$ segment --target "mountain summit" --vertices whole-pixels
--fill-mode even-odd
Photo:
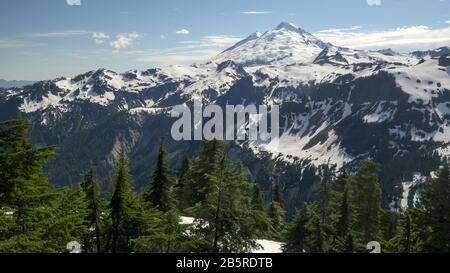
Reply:
[[[246,65],[258,65],[274,63],[284,63],[307,62],[311,61],[325,48],[332,45],[325,43],[313,35],[298,27],[289,23],[280,23],[277,27],[263,34],[255,33],[225,51],[214,59],[216,61],[231,60]]]
[[[448,48],[444,48],[410,54],[400,54],[391,50],[369,51],[344,48],[326,43],[306,31],[288,23],[282,23],[275,28],[264,33],[256,32],[205,63],[188,66],[173,66],[142,71],[133,70],[125,73],[117,73],[104,69],[88,72],[73,78],[62,78],[40,82],[22,88],[8,89],[0,91],[0,119],[14,118],[18,112],[32,122],[31,135],[36,143],[61,147],[60,157],[51,162],[52,181],[77,181],[91,160],[99,161],[99,174],[106,179],[122,144],[126,143],[132,161],[141,162],[155,151],[155,142],[168,133],[173,122],[168,114],[173,106],[185,103],[189,106],[193,99],[201,97],[205,103],[214,104],[224,107],[228,104],[280,105],[280,123],[282,127],[278,146],[258,142],[244,143],[257,154],[263,150],[287,162],[294,162],[304,170],[311,166],[332,164],[338,167],[356,165],[360,159],[369,157],[388,166],[400,166],[382,175],[384,205],[395,208],[412,203],[415,194],[410,186],[407,192],[401,192],[405,183],[416,175],[429,176],[431,170],[439,169],[440,159],[450,156],[450,61]],[[285,182],[293,199],[302,200],[298,193],[300,184],[304,193],[308,184],[304,172],[295,176],[294,180]],[[171,153],[178,154],[194,149],[191,142],[173,143],[168,144]],[[138,185],[145,183],[146,168],[142,166],[132,171]],[[403,196],[411,196],[410,200],[400,202]]]

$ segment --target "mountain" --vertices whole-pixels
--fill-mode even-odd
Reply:
[[[33,81],[19,81],[15,80],[13,81],[9,81],[1,79],[0,80],[0,88],[21,88],[27,85],[30,85],[36,82]]]
[[[11,89],[1,93],[0,120],[22,114],[32,122],[31,137],[36,144],[61,146],[58,157],[49,164],[50,180],[57,185],[76,182],[91,162],[97,163],[101,177],[106,181],[121,144],[125,143],[130,155],[133,176],[138,186],[146,184],[152,166],[154,154],[162,137],[166,139],[172,162],[177,163],[182,153],[193,154],[198,142],[173,142],[170,137],[170,128],[174,120],[167,115],[172,106],[184,103],[190,105],[194,98],[202,97],[205,103],[213,103],[223,106],[227,104],[280,104],[282,130],[278,147],[268,143],[252,142],[233,144],[233,155],[245,162],[250,175],[261,184],[268,193],[271,189],[270,182],[264,175],[264,167],[260,161],[266,150],[286,164],[282,176],[288,202],[293,206],[313,197],[317,187],[317,175],[312,167],[327,163],[351,169],[362,159],[368,157],[384,165],[381,173],[384,206],[399,209],[409,204],[420,188],[420,183],[412,183],[418,176],[428,177],[450,153],[450,58],[446,48],[408,54],[401,54],[390,50],[370,51],[350,49],[326,43],[304,30],[288,23],[282,23],[275,28],[264,33],[255,33],[205,63],[189,66],[172,66],[142,71],[133,70],[122,74],[105,69],[91,71],[73,78],[61,78],[40,82],[18,89]]]

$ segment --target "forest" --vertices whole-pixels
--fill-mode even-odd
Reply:
[[[437,172],[436,177],[426,182],[414,207],[403,211],[394,211],[382,207],[382,192],[380,184],[380,170],[385,167],[368,159],[361,161],[359,168],[355,171],[324,165],[317,169],[320,180],[316,201],[299,204],[294,213],[286,213],[284,186],[277,178],[280,171],[276,160],[271,160],[265,170],[273,174],[270,196],[262,189],[257,181],[251,181],[243,164],[229,157],[227,144],[217,141],[204,141],[194,157],[183,156],[179,168],[169,165],[163,139],[160,144],[155,166],[147,171],[152,175],[145,190],[138,192],[134,189],[125,147],[117,154],[115,168],[111,172],[111,182],[114,186],[111,193],[102,190],[96,172],[95,162],[83,175],[83,179],[73,186],[60,187],[50,185],[45,170],[46,162],[56,155],[56,147],[36,147],[29,141],[27,120],[16,119],[0,122],[0,253],[65,253],[69,242],[79,242],[83,253],[246,253],[258,248],[257,239],[267,239],[282,242],[285,253],[360,253],[365,251],[368,242],[379,241],[384,253],[450,253],[450,167],[445,163]],[[182,224],[181,216],[196,218],[192,225]]]

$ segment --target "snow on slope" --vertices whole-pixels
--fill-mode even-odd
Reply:
[[[441,121],[438,129],[428,133],[413,124],[407,127],[394,125],[389,130],[391,137],[400,140],[406,138],[416,142],[434,141],[446,143],[450,143],[450,105],[445,102],[434,100],[450,90],[450,69],[441,64],[449,61],[438,59],[439,51],[421,52],[408,55],[396,53],[391,50],[367,51],[344,48],[324,42],[302,29],[287,23],[282,23],[275,28],[264,33],[255,33],[205,63],[188,66],[171,66],[143,71],[134,70],[121,74],[103,69],[86,73],[73,78],[64,78],[51,81],[57,88],[57,92],[49,91],[38,99],[30,94],[14,94],[10,96],[24,96],[24,101],[20,109],[24,112],[31,113],[51,107],[59,108],[62,112],[67,111],[69,103],[80,100],[107,106],[118,99],[120,92],[139,94],[160,87],[165,92],[163,98],[154,100],[142,99],[141,105],[130,108],[126,103],[119,108],[132,114],[144,113],[155,114],[167,111],[167,104],[158,105],[173,94],[189,99],[203,95],[205,91],[213,91],[219,96],[225,94],[236,82],[245,77],[251,77],[254,86],[263,87],[270,91],[277,89],[285,89],[279,97],[267,96],[264,101],[269,104],[296,100],[291,90],[312,87],[327,83],[342,84],[335,80],[344,75],[356,80],[370,77],[383,71],[393,75],[398,86],[411,97],[408,102],[418,104],[410,108],[416,111],[435,114]],[[346,101],[342,101],[344,109],[342,118],[333,120],[329,118],[321,120],[322,128],[312,128],[309,121],[321,110],[327,117],[337,114],[329,112],[330,105],[323,102],[314,102],[320,105],[310,109],[311,113],[296,118],[278,139],[269,144],[251,143],[255,149],[264,149],[287,156],[292,156],[310,160],[316,164],[331,163],[341,166],[352,159],[341,145],[339,138],[334,130],[325,130],[336,125],[338,121],[356,113],[351,113],[352,106]],[[364,110],[362,121],[367,124],[388,123],[398,114],[397,107],[393,102],[380,101]],[[327,134],[326,141],[310,143],[321,134]],[[450,149],[441,149],[442,153],[450,155]]]
[[[261,239],[257,240],[256,241],[256,242],[260,247],[256,249],[251,251],[251,253],[255,253],[259,254],[266,253],[280,253],[284,252],[282,250],[283,244],[279,242]],[[182,216],[180,220],[180,224],[183,225],[193,225],[195,222],[195,218],[191,217],[186,217]]]

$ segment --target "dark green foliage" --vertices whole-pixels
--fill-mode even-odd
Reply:
[[[110,246],[110,251],[114,253],[125,252],[131,251],[130,238],[130,234],[133,229],[132,225],[135,216],[134,214],[134,210],[136,206],[128,170],[128,160],[123,147],[119,156],[118,162],[116,165],[114,181],[114,191],[110,202],[111,218],[111,222],[110,239],[111,237]]]
[[[159,210],[166,212],[173,208],[174,208],[174,200],[172,195],[172,191],[173,181],[170,175],[168,164],[166,158],[166,150],[165,152],[162,142],[159,151],[155,170],[152,176],[152,182],[150,187],[148,191],[146,192],[144,197],[147,202]]]
[[[103,241],[105,221],[105,207],[101,199],[100,187],[96,174],[95,168],[91,167],[91,169],[85,174],[84,179],[81,185],[86,197],[88,213],[87,220],[90,229],[89,233],[85,236],[83,240],[84,248],[86,252],[95,252],[99,253],[102,252],[104,246]]]
[[[308,214],[306,208],[297,211],[292,223],[290,223],[287,229],[285,239],[286,243],[284,246],[284,252],[291,253],[304,253],[306,246],[306,240],[309,236],[309,232],[307,228],[308,218]]]
[[[427,182],[425,185],[422,195],[421,201],[424,211],[423,219],[427,234],[424,245],[424,250],[428,252],[441,252],[450,253],[450,167],[446,164],[439,172],[438,177]]]

